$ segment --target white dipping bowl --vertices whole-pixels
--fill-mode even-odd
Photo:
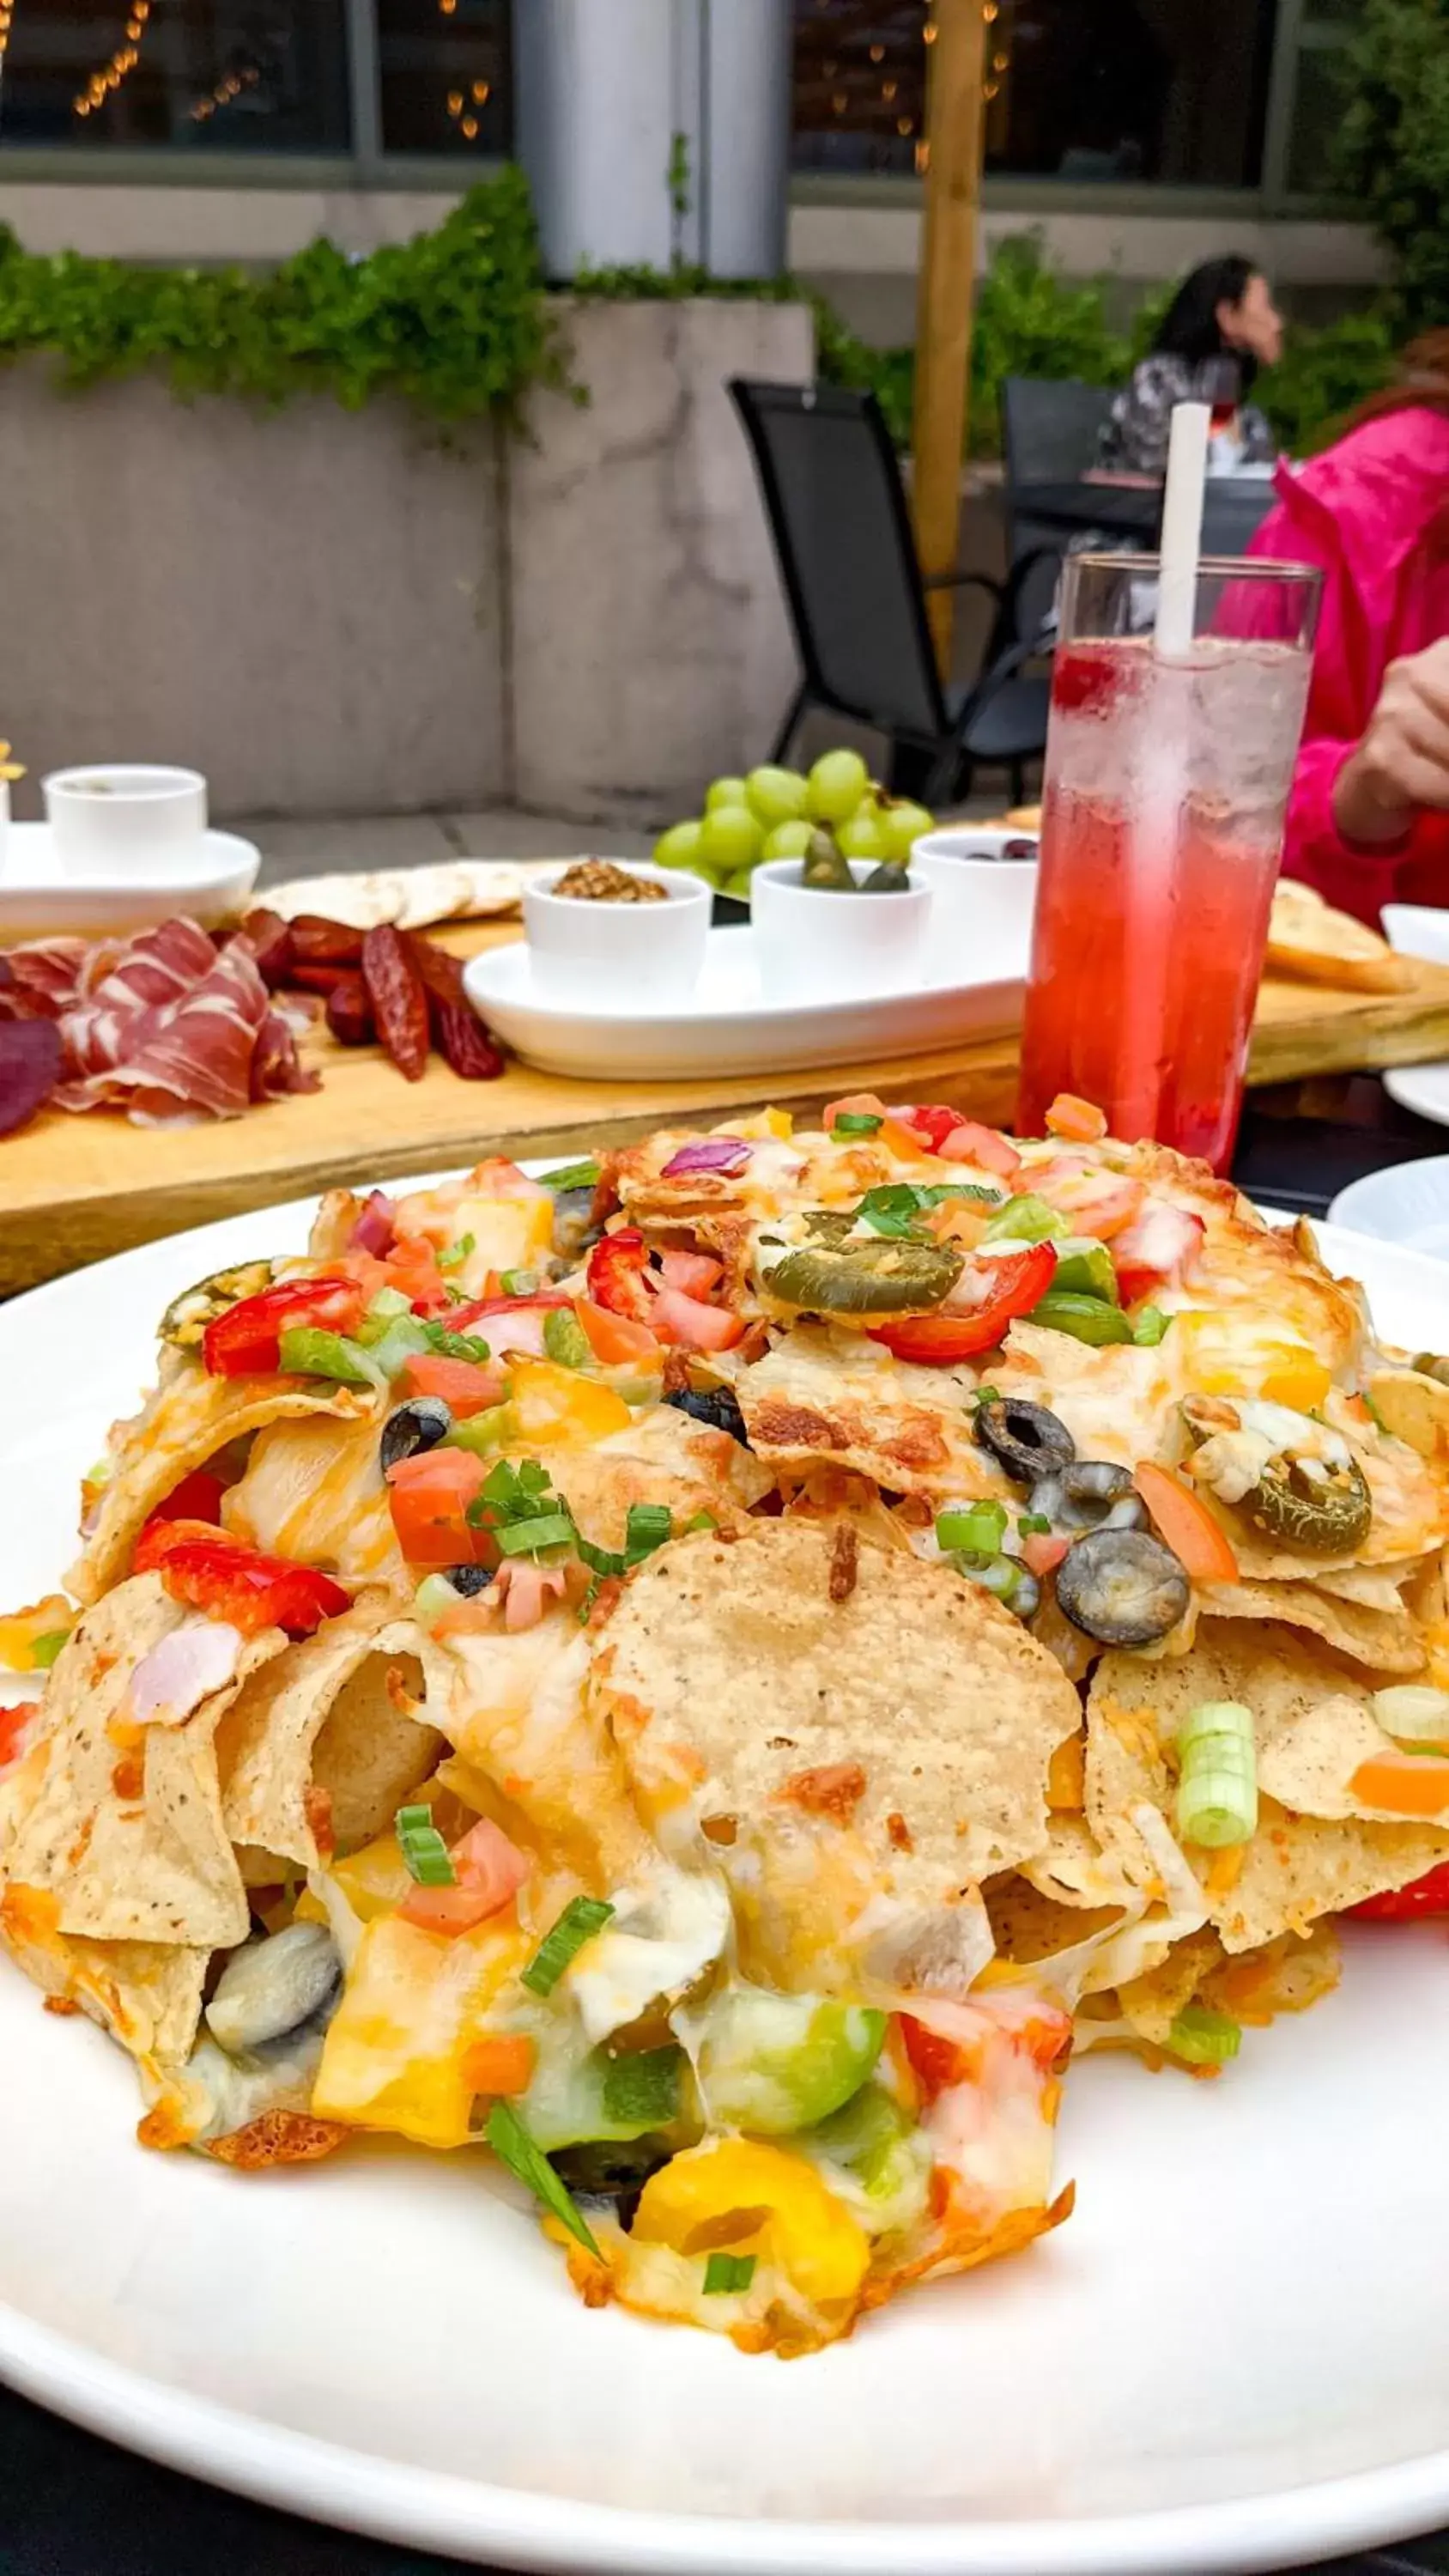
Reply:
[[[626,873],[664,886],[666,901],[603,901],[556,895],[551,889],[577,860],[566,860],[550,875],[524,884],[523,916],[533,978],[539,994],[561,1001],[597,1001],[606,990],[619,1005],[688,998],[699,978],[710,924],[713,889],[700,878],[641,862],[627,862]]]
[[[865,894],[802,885],[800,859],[783,859],[756,866],[751,874],[751,926],[763,991],[771,1001],[806,1002],[868,997],[912,989],[925,979],[926,935],[932,912],[932,891],[911,872],[913,882],[898,891]],[[857,888],[872,871],[875,862],[850,862]]]
[[[1029,950],[1040,867],[1037,859],[1010,860],[982,851],[982,841],[1011,836],[960,834],[961,849],[940,847],[958,837],[952,833],[923,836],[913,850],[910,866],[913,879],[930,888],[935,898],[932,966],[941,978],[977,955],[982,941],[1026,955]]]
[[[157,765],[97,763],[52,773],[41,782],[55,856],[63,870],[92,879],[113,876],[157,882],[184,872],[196,862],[208,823],[207,784],[203,775],[195,770]]]
[[[1449,963],[1449,911],[1435,907],[1389,903],[1382,907],[1381,920],[1384,933],[1394,951],[1441,964]]]
[[[1434,1156],[1387,1166],[1352,1183],[1336,1196],[1328,1211],[1330,1221],[1390,1243],[1408,1247],[1443,1260],[1449,1259],[1449,1156]]]

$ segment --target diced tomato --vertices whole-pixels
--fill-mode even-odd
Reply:
[[[1356,1767],[1349,1784],[1352,1794],[1362,1802],[1408,1818],[1435,1819],[1449,1808],[1449,1760],[1393,1751],[1374,1756]]]
[[[707,1298],[723,1276],[723,1264],[713,1256],[677,1249],[667,1249],[660,1255],[660,1271],[666,1287],[678,1289],[689,1296]]]
[[[575,1302],[576,1316],[590,1344],[594,1357],[606,1366],[636,1361],[646,1363],[659,1358],[660,1344],[648,1327],[625,1316],[614,1314],[585,1298]]]
[[[1097,1106],[1072,1093],[1060,1093],[1046,1110],[1044,1123],[1047,1133],[1077,1142],[1096,1142],[1107,1134],[1106,1114]]]
[[[1029,1312],[1045,1293],[1055,1272],[1056,1255],[1051,1243],[1041,1243],[976,1265],[982,1294],[977,1306],[942,1310],[871,1328],[870,1336],[902,1360],[947,1365],[997,1347],[1012,1320]]]
[[[563,1565],[544,1566],[534,1561],[516,1557],[508,1560],[499,1568],[496,1587],[504,1602],[504,1623],[506,1630],[516,1633],[538,1624],[549,1601],[563,1598],[567,1590],[567,1570]]]
[[[1068,1552],[1071,1542],[1066,1538],[1048,1533],[1032,1532],[1022,1542],[1022,1558],[1031,1573],[1040,1579],[1055,1571]]]
[[[435,1396],[445,1401],[456,1419],[466,1419],[501,1402],[506,1382],[501,1368],[428,1353],[409,1354],[402,1373],[405,1392],[410,1396]]]
[[[970,1162],[1004,1179],[1012,1179],[1020,1168],[1021,1158],[1012,1142],[997,1129],[958,1116],[937,1149],[942,1159],[954,1162]]]
[[[910,2015],[902,2014],[898,2020],[909,2062],[928,2101],[955,2084],[970,2080],[979,2069],[976,2052],[958,2040],[937,2031]]]
[[[487,1320],[525,1315],[536,1311],[540,1314],[572,1304],[572,1299],[562,1290],[539,1290],[528,1296],[486,1295],[477,1299],[457,1304],[448,1312],[449,1329],[466,1332],[471,1331],[475,1323]]]
[[[650,1320],[659,1341],[677,1348],[707,1351],[727,1349],[740,1340],[744,1330],[743,1319],[729,1310],[708,1304],[673,1287],[665,1287],[651,1300]]]
[[[962,1123],[960,1112],[943,1105],[933,1104],[918,1104],[898,1113],[905,1124],[919,1132],[933,1152],[939,1153],[946,1137]]]
[[[1239,1566],[1228,1536],[1200,1498],[1170,1472],[1151,1462],[1140,1462],[1134,1472],[1134,1483],[1163,1541],[1178,1558],[1191,1579],[1204,1583],[1236,1582]]]
[[[384,1265],[387,1283],[409,1298],[414,1311],[425,1316],[440,1315],[449,1309],[451,1301],[449,1285],[438,1265],[437,1248],[423,1236],[401,1234],[391,1246]]]
[[[222,1478],[205,1469],[199,1469],[184,1477],[171,1493],[149,1516],[154,1520],[169,1521],[184,1519],[213,1525],[219,1523],[222,1499],[227,1488]]]
[[[484,1818],[449,1852],[458,1883],[443,1887],[415,1886],[398,1910],[402,1919],[422,1929],[453,1937],[474,1927],[509,1904],[530,1873],[532,1863],[491,1819]]]
[[[601,1237],[590,1250],[586,1274],[589,1297],[594,1303],[611,1312],[626,1315],[636,1322],[652,1324],[648,1286],[649,1256],[640,1230],[625,1226]]]
[[[363,1289],[356,1280],[338,1273],[278,1281],[256,1296],[244,1299],[214,1318],[204,1332],[202,1348],[204,1364],[209,1373],[226,1376],[275,1373],[280,1367],[280,1339],[283,1331],[306,1325],[350,1335],[360,1320],[365,1301]]]
[[[387,1471],[390,1511],[399,1546],[410,1565],[437,1569],[469,1562],[496,1563],[496,1545],[486,1531],[469,1525],[466,1512],[480,1491],[487,1472],[484,1461],[467,1450],[439,1446],[400,1461]]]
[[[1205,1237],[1204,1220],[1165,1201],[1152,1201],[1132,1224],[1116,1235],[1113,1244],[1113,1260],[1122,1304],[1129,1306],[1163,1286],[1180,1278],[1194,1259]]]
[[[35,1702],[23,1702],[14,1706],[0,1707],[0,1773],[17,1758],[26,1726],[35,1713]]]
[[[832,1131],[838,1117],[843,1115],[875,1117],[883,1119],[888,1115],[885,1104],[875,1094],[861,1093],[840,1097],[826,1104],[822,1114],[822,1124],[827,1134]]]
[[[493,2035],[472,2044],[463,2054],[462,2069],[464,2080],[475,2093],[493,2098],[515,2096],[526,2091],[531,2080],[536,2054],[535,2043],[525,2032]]]
[[[1106,1241],[1120,1235],[1142,1212],[1146,1195],[1144,1183],[1089,1164],[1077,1157],[1061,1157],[1031,1175],[1031,1189],[1055,1208],[1073,1219],[1076,1231]]]
[[[328,1574],[295,1561],[250,1550],[221,1530],[196,1521],[162,1521],[153,1517],[138,1538],[133,1563],[134,1572],[159,1571],[164,1588],[172,1598],[249,1634],[278,1625],[294,1638],[309,1635],[325,1620],[351,1607],[351,1595]]]
[[[1387,1921],[1423,1919],[1449,1914],[1449,1861],[1436,1866],[1418,1880],[1398,1889],[1378,1894],[1346,1910],[1357,1919]]]

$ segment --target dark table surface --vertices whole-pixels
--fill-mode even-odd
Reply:
[[[245,2576],[444,2576],[445,2561],[327,2531],[206,2488],[79,2431],[0,2390],[0,2576]],[[1378,1080],[1366,1075],[1251,1094],[1234,1173],[1244,1190],[1263,1203],[1322,1215],[1338,1189],[1382,1164],[1449,1150],[1449,1134],[1390,1104]],[[1342,2576],[1449,2576],[1449,2532],[1333,2563]]]

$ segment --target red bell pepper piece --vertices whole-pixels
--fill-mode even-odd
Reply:
[[[650,1258],[640,1230],[628,1226],[601,1237],[590,1250],[587,1273],[588,1296],[595,1304],[645,1325],[651,1321],[651,1307],[647,1279]]]
[[[1056,1271],[1056,1252],[1048,1242],[1027,1247],[1017,1254],[980,1260],[976,1267],[983,1286],[982,1302],[973,1308],[953,1307],[871,1328],[869,1336],[902,1360],[947,1365],[988,1351],[1000,1344],[1011,1321],[1029,1312],[1046,1292]]]
[[[250,1634],[278,1625],[295,1637],[311,1634],[324,1619],[339,1615],[351,1606],[351,1595],[329,1575],[297,1562],[252,1551],[218,1529],[197,1521],[160,1521],[153,1517],[138,1539],[133,1562],[134,1572],[158,1571],[170,1597]]]
[[[305,1325],[349,1335],[355,1330],[364,1309],[364,1291],[356,1281],[343,1275],[329,1274],[278,1281],[256,1296],[244,1299],[214,1318],[205,1331],[201,1350],[208,1373],[226,1376],[276,1373],[280,1366],[280,1337],[286,1330]]]
[[[183,1478],[166,1499],[153,1510],[146,1523],[184,1520],[215,1525],[219,1523],[222,1499],[227,1488],[222,1478],[207,1469],[198,1469]]]
[[[1373,1896],[1346,1910],[1355,1919],[1383,1921],[1420,1920],[1449,1914],[1449,1861],[1437,1865],[1420,1878],[1398,1889]]]

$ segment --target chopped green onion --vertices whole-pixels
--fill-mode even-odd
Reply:
[[[1198,2004],[1188,2004],[1176,2015],[1169,2028],[1167,2046],[1173,2054],[1189,2064],[1221,2064],[1237,2056],[1241,2042],[1241,2027],[1231,2016]]]
[[[576,1615],[578,1623],[582,1626],[587,1625],[600,1590],[599,1577],[595,1575],[588,1586],[579,1605]]]
[[[1180,1769],[1176,1799],[1176,1823],[1181,1839],[1211,1850],[1247,1842],[1257,1827],[1258,1808],[1254,1727],[1251,1711],[1243,1702],[1206,1702],[1190,1711],[1179,1732]]]
[[[438,1257],[438,1267],[445,1271],[463,1264],[476,1248],[476,1239],[472,1232],[466,1232],[458,1242],[440,1253]]]
[[[1056,1330],[1094,1348],[1133,1341],[1132,1326],[1119,1308],[1095,1297],[1077,1292],[1050,1290],[1024,1320],[1030,1324]]]
[[[320,1376],[346,1384],[376,1388],[383,1383],[383,1374],[374,1357],[357,1342],[334,1332],[307,1325],[287,1329],[280,1335],[279,1360],[283,1373]]]
[[[609,1551],[596,1547],[575,1530],[574,1539],[575,1550],[581,1561],[597,1579],[621,1576],[628,1571],[627,1559],[623,1552]]]
[[[626,1517],[626,1557],[630,1565],[641,1561],[671,1539],[672,1533],[672,1511],[666,1504],[631,1504]]]
[[[977,1408],[987,1404],[1001,1401],[1000,1391],[992,1385],[986,1384],[975,1389],[972,1400]]]
[[[1017,1525],[1018,1534],[1023,1537],[1036,1534],[1050,1534],[1052,1525],[1049,1515],[1038,1512],[1028,1512],[1018,1516]]]
[[[704,1531],[712,1531],[718,1528],[718,1521],[706,1510],[699,1510],[684,1526],[683,1535],[695,1534]]]
[[[385,1328],[377,1340],[368,1344],[374,1364],[389,1381],[400,1374],[409,1357],[426,1353],[431,1349],[425,1327],[418,1318],[409,1315],[395,1320]]]
[[[455,1423],[442,1445],[461,1448],[483,1458],[489,1457],[516,1434],[517,1422],[512,1406],[506,1401]],[[480,1494],[468,1508],[467,1518],[476,1526],[491,1522],[492,1514],[484,1496]]]
[[[540,1176],[545,1186],[554,1191],[587,1187],[596,1187],[601,1177],[601,1168],[596,1160],[587,1159],[554,1169]]]
[[[425,1627],[430,1627],[451,1609],[456,1608],[461,1597],[443,1572],[435,1572],[426,1576],[417,1588],[414,1601],[415,1614]]]
[[[439,1356],[457,1359],[481,1365],[491,1358],[490,1346],[487,1341],[475,1335],[459,1333],[448,1329],[440,1321],[430,1320],[422,1325],[429,1351]]]
[[[536,1270],[524,1268],[506,1270],[500,1274],[500,1287],[503,1294],[508,1297],[524,1298],[532,1296],[538,1290],[539,1280]]]
[[[614,1905],[605,1900],[582,1896],[571,1899],[522,1972],[522,1983],[538,1996],[547,1998],[579,1952],[614,1914]]]
[[[922,1205],[922,1195],[911,1184],[882,1185],[867,1192],[855,1212],[856,1221],[865,1223],[876,1233],[884,1237],[904,1238],[913,1231]]]
[[[1155,1347],[1160,1344],[1166,1335],[1171,1318],[1167,1313],[1151,1304],[1142,1309],[1133,1324],[1132,1339],[1137,1346]]]
[[[405,1865],[411,1878],[419,1885],[437,1887],[457,1884],[456,1873],[443,1838],[433,1822],[431,1811],[427,1805],[420,1803],[401,1807],[395,1815],[395,1831]]]
[[[1033,1244],[1055,1236],[1065,1238],[1070,1234],[1067,1221],[1042,1198],[1031,1192],[1010,1197],[987,1221],[982,1241],[1017,1241]]]
[[[377,1291],[369,1302],[367,1313],[370,1319],[391,1320],[411,1312],[411,1302],[400,1289],[385,1287]]]
[[[555,1362],[568,1368],[578,1368],[586,1365],[592,1359],[592,1348],[574,1313],[568,1307],[549,1309],[544,1317],[543,1339],[546,1356]]]
[[[1389,1735],[1408,1743],[1420,1742],[1436,1748],[1449,1741],[1449,1693],[1426,1685],[1405,1684],[1388,1687],[1372,1694],[1371,1705],[1379,1723]]]
[[[963,1550],[993,1556],[1000,1550],[1007,1523],[1007,1510],[998,1500],[983,1500],[967,1508],[950,1508],[938,1514],[935,1525],[936,1540],[943,1551]]]
[[[542,1515],[523,1521],[506,1522],[498,1527],[496,1535],[500,1550],[506,1556],[535,1554],[550,1547],[570,1544],[575,1536],[574,1525],[569,1515],[560,1512]]]
[[[1361,1400],[1374,1423],[1381,1432],[1388,1433],[1388,1426],[1381,1411],[1371,1393],[1365,1388],[1361,1393]]]
[[[498,2158],[596,2259],[601,2259],[599,2247],[569,2192],[509,2101],[500,2098],[493,2104],[486,2130],[487,2143]]]
[[[55,1662],[72,1633],[69,1629],[59,1629],[41,1633],[31,1641],[30,1656],[32,1667],[39,1670],[48,1670]]]
[[[877,1132],[884,1122],[879,1115],[851,1112],[842,1112],[837,1115],[830,1132],[834,1138],[872,1135]]]
[[[685,2061],[683,2049],[673,2044],[646,2051],[621,2054],[608,2060],[603,2078],[602,2097],[604,2115],[612,2123],[656,2127],[667,2126],[679,2117],[681,2078]]]
[[[501,1519],[525,1519],[533,1516],[546,1504],[551,1482],[548,1469],[535,1459],[525,1459],[516,1466],[510,1461],[499,1461],[487,1478],[481,1490],[481,1497]]]
[[[991,1555],[978,1550],[957,1550],[951,1552],[950,1561],[965,1578],[990,1592],[1009,1606],[1020,1588],[1024,1572],[1016,1560],[1004,1554]]]
[[[749,2289],[755,2271],[757,2259],[754,2254],[738,2255],[716,2250],[709,2255],[705,2268],[704,2291],[707,2295],[743,2293]]]

